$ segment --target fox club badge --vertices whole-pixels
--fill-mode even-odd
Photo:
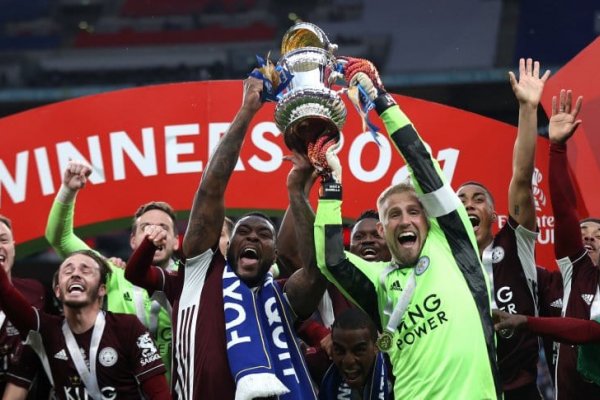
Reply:
[[[492,261],[493,263],[497,263],[501,262],[504,258],[505,254],[503,247],[499,246],[497,246],[492,249]]]
[[[422,256],[418,261],[415,268],[415,273],[416,275],[420,275],[424,273],[430,265],[430,261],[429,257],[425,256]]]
[[[387,353],[392,349],[393,335],[391,332],[387,331],[383,331],[380,335],[376,341],[376,344],[380,351],[385,352]]]
[[[105,367],[110,367],[116,364],[116,363],[118,359],[118,354],[114,348],[110,347],[104,347],[100,352],[98,356],[98,359],[101,365]]]

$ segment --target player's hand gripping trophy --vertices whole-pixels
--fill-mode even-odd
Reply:
[[[265,82],[264,99],[277,102],[274,117],[276,125],[284,135],[284,140],[288,148],[307,155],[309,143],[314,143],[320,135],[339,140],[340,131],[346,120],[346,107],[338,92],[331,87],[342,75],[339,71],[341,67],[334,55],[337,46],[331,43],[323,31],[313,24],[302,22],[296,24],[287,31],[282,39],[280,59],[275,66],[268,60],[258,60],[264,65],[252,74]]]
[[[323,177],[332,178],[341,181],[341,167],[335,153],[340,144],[340,132],[346,120],[347,111],[340,94],[347,90],[349,97],[373,133],[377,129],[368,122],[366,115],[382,86],[377,71],[369,61],[361,59],[335,56],[337,45],[331,43],[323,31],[314,24],[300,22],[291,27],[284,35],[281,46],[281,57],[275,66],[270,60],[258,59],[262,67],[252,72],[254,76],[264,81],[263,99],[277,102],[274,118],[276,125],[284,133],[284,140],[288,148],[307,155],[312,163]],[[348,89],[340,87],[338,91],[332,87],[339,81],[346,81]]]
[[[377,137],[377,129],[368,119],[367,114],[374,106],[374,101],[379,96],[386,93],[377,70],[371,62],[364,59],[349,57],[339,57],[338,62],[340,66],[339,70],[347,84],[347,95],[363,119],[363,130],[368,126],[376,142],[379,143]],[[308,143],[308,156],[311,161],[324,180],[330,180],[341,185],[341,165],[336,154],[339,144],[336,138],[321,136],[315,142]]]

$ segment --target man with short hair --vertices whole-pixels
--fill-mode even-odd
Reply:
[[[160,201],[151,201],[140,206],[134,215],[132,225],[130,237],[130,245],[132,250],[136,249],[145,236],[144,230],[148,226],[161,226],[167,233],[163,246],[155,252],[153,259],[153,264],[162,268],[166,271],[176,271],[178,268],[177,261],[174,259],[175,253],[179,248],[178,231],[176,215],[173,209],[168,203]]]
[[[351,308],[338,315],[332,327],[332,334],[333,350],[332,355],[333,363],[326,373],[320,387],[319,396],[320,400],[338,399],[343,398],[361,400],[382,400],[391,399],[391,389],[388,379],[387,369],[383,354],[379,352],[376,345],[377,335],[377,330],[372,320],[363,311],[356,308]]]
[[[167,367],[167,378],[170,379],[171,367],[171,316],[161,299],[151,299],[146,291],[140,287],[135,286],[125,278],[124,270],[110,263],[112,271],[107,284],[107,307],[108,311],[138,315],[138,319],[147,327],[156,341],[164,363]],[[46,228],[46,239],[61,258],[73,252],[90,248],[85,242],[75,235],[73,227],[75,199],[79,191],[84,188],[92,169],[88,164],[81,161],[71,160],[68,164],[63,176],[62,184],[50,211]],[[133,217],[130,244],[133,251],[139,246],[145,236],[144,231],[147,226],[160,226],[165,228],[167,235],[162,247],[156,250],[153,256],[153,263],[168,272],[177,270],[177,263],[173,258],[173,254],[179,247],[176,218],[175,214],[171,206],[164,202],[153,201],[140,206]]]
[[[543,270],[539,271],[539,285],[534,253],[537,236],[535,205],[532,185],[537,137],[537,111],[545,83],[550,74],[548,70],[540,77],[540,63],[531,59],[520,59],[518,81],[513,73],[509,72],[512,89],[519,104],[519,119],[512,160],[512,175],[508,190],[508,220],[495,236],[492,228],[497,219],[493,196],[483,184],[474,181],[463,183],[457,192],[466,209],[474,230],[481,258],[493,290],[492,307],[512,313],[538,315],[538,291],[543,302],[548,297],[554,300],[560,298],[561,286],[557,279]],[[530,332],[520,331],[509,337],[498,336],[497,341],[498,364],[505,400],[542,399],[536,383],[539,348],[538,338]]]
[[[176,373],[175,394],[182,399],[218,399],[251,398],[276,396],[280,399],[317,399],[294,333],[293,324],[295,318],[307,318],[315,309],[327,283],[312,263],[306,264],[289,278],[283,288],[267,273],[277,256],[275,227],[269,219],[257,213],[248,214],[237,221],[230,238],[226,260],[218,249],[225,211],[224,197],[225,191],[239,156],[242,144],[250,122],[261,107],[262,81],[251,77],[244,80],[242,105],[226,133],[219,142],[204,171],[195,195],[183,244],[183,250],[186,257],[185,268],[179,272],[183,279],[183,288],[177,305],[174,305],[174,369]],[[298,170],[293,168],[287,181],[298,181]],[[296,224],[306,224],[306,218],[295,218]]]
[[[390,137],[411,169],[414,185],[400,184],[387,189],[378,197],[377,206],[381,221],[378,227],[381,236],[385,238],[392,257],[392,262],[370,262],[343,250],[341,206],[341,166],[335,154],[335,140],[329,141],[313,152],[318,155],[313,162],[324,173],[314,231],[317,262],[322,273],[371,317],[383,333],[378,342],[379,350],[388,351],[395,379],[394,398],[485,399],[501,397],[501,389],[496,380],[497,367],[489,295],[489,286],[480,261],[472,228],[465,210],[408,118],[385,91],[375,67],[369,61],[349,58],[344,68],[346,80],[353,91],[360,84],[361,101],[365,107],[373,105],[385,125]]]
[[[351,230],[349,251],[368,261],[387,261],[391,260],[391,255],[387,246],[385,239],[381,237],[377,229],[377,225],[379,222],[379,216],[377,211],[371,209],[363,212],[356,220]]]
[[[574,104],[571,91],[561,90],[559,96],[552,96],[552,112],[549,124],[550,154],[549,161],[549,175],[550,197],[555,219],[555,238],[554,247],[556,260],[563,279],[564,293],[562,304],[562,316],[584,319],[600,320],[600,270],[593,259],[595,253],[591,236],[587,238],[577,211],[577,200],[576,191],[569,170],[567,155],[567,143],[582,121],[578,117],[584,99],[580,96]],[[577,370],[586,350],[582,347],[565,344],[559,344],[556,367],[555,394],[557,399],[593,399],[600,398],[600,386],[593,383]],[[597,364],[597,352],[593,353]]]
[[[107,278],[111,269],[103,258],[91,250],[82,250],[67,257],[58,269],[58,281],[53,290],[62,304],[64,317],[47,314],[29,305],[19,291],[12,286],[4,270],[0,271],[0,303],[9,318],[38,355],[58,399],[89,398],[113,398],[140,399],[140,391],[149,399],[170,399],[164,366],[156,347],[146,328],[134,316],[101,311],[106,289]]]
[[[600,218],[589,217],[591,218],[586,218],[580,221],[582,239],[589,256],[592,260],[593,264],[600,267]]]

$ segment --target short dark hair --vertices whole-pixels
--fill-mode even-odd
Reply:
[[[377,211],[373,209],[367,209],[360,214],[352,225],[351,228],[352,229],[361,221],[365,219],[375,219],[376,221],[380,221],[379,215]]]
[[[377,200],[377,208],[379,216],[379,220],[383,222],[387,220],[386,216],[382,214],[382,207],[388,198],[395,194],[408,193],[414,196],[423,209],[426,215],[427,215],[426,211],[422,204],[414,187],[409,181],[405,181],[388,187],[381,192]]]
[[[160,201],[151,201],[140,206],[135,213],[133,218],[132,225],[132,233],[135,234],[137,227],[137,219],[147,212],[153,210],[158,210],[162,211],[168,215],[171,219],[173,223],[173,230],[175,235],[179,234],[178,233],[176,215],[173,208],[168,203]]]
[[[335,330],[336,329],[352,330],[367,329],[374,343],[377,339],[377,329],[371,318],[363,311],[357,308],[349,308],[341,313],[336,317],[331,329],[332,337]]]
[[[225,215],[224,221],[224,225],[227,231],[227,235],[230,237],[234,227],[234,223],[232,219],[226,216]]]
[[[0,222],[5,224],[9,229],[12,233],[12,224],[11,220],[7,217],[3,215],[0,214]]]
[[[79,254],[85,255],[91,258],[99,265],[100,275],[100,283],[106,284],[109,276],[112,270],[111,269],[106,258],[95,251],[90,249],[86,249],[75,251],[69,254],[65,259],[65,260],[70,257]]]
[[[491,204],[493,209],[495,209],[495,200],[493,196],[487,187],[483,184],[479,182],[475,181],[469,181],[462,183],[458,188],[457,193],[463,187],[467,185],[474,185],[479,187],[484,190],[485,195],[487,196]]]
[[[587,222],[592,222],[598,224],[600,224],[600,218],[590,217],[583,219],[580,221],[580,225]]]
[[[272,226],[274,233],[277,234],[277,231],[276,226],[272,219],[270,217],[263,213],[255,211],[244,214],[240,217],[236,222],[232,229],[232,233],[242,220],[249,217],[257,217],[263,219]]]

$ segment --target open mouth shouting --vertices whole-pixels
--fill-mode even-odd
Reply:
[[[76,283],[71,283],[67,288],[67,292],[70,293],[83,293],[85,290],[84,285],[78,282],[74,282]]]
[[[240,253],[238,265],[240,268],[244,268],[253,267],[257,265],[259,260],[259,256],[258,252],[255,248],[247,246],[243,248]]]
[[[404,247],[411,247],[415,244],[417,240],[417,236],[415,232],[414,232],[406,231],[408,232],[403,232],[398,235],[398,240],[401,246]]]
[[[361,258],[362,258],[368,261],[372,261],[377,259],[378,257],[378,253],[377,249],[373,246],[365,246],[361,249],[360,254]]]
[[[471,214],[468,215],[468,216],[471,223],[475,232],[479,231],[480,223],[481,222],[479,217],[475,215]]]

